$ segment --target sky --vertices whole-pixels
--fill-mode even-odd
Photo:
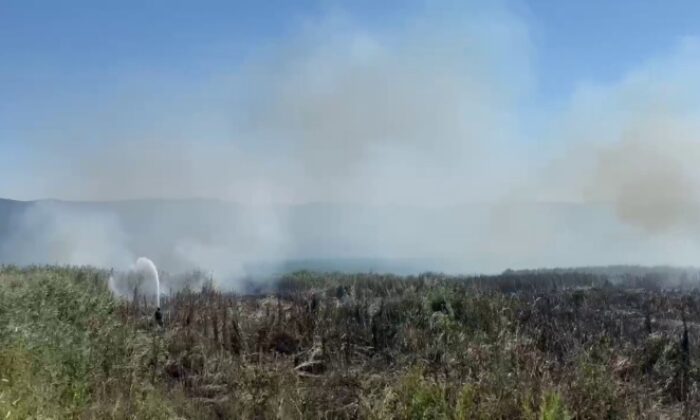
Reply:
[[[244,233],[230,220],[199,238],[152,221],[152,250],[135,249],[127,227],[111,213],[76,214],[38,203],[11,224],[12,234],[0,247],[0,262],[60,262],[74,264],[119,265],[143,253],[208,265],[239,279],[246,259],[306,258],[320,255],[451,258],[457,271],[500,270],[509,267],[627,263],[693,264],[700,247],[700,3],[688,0],[669,1],[439,0],[373,1],[304,0],[300,1],[66,1],[0,0],[0,197],[22,200],[49,198],[84,201],[159,198],[208,198],[248,205]],[[278,208],[311,203],[338,205],[317,222],[300,222]],[[202,215],[172,222],[185,227]]]
[[[541,192],[528,199],[580,199],[581,194],[559,194],[554,187],[514,185],[514,181],[548,168],[577,139],[569,139],[569,125],[583,126],[579,119],[591,118],[580,102],[598,93],[606,105],[633,74],[642,73],[656,61],[672,61],[685,54],[690,61],[697,51],[682,52],[699,34],[700,3],[692,1],[607,1],[565,2],[549,0],[491,1],[173,1],[124,2],[0,0],[0,196],[12,198],[119,199],[152,196],[203,196],[240,200],[318,201],[413,200],[410,190],[443,191],[430,199],[437,202],[489,200],[534,188]],[[345,108],[323,104],[323,83],[333,85]],[[370,180],[392,180],[358,196],[339,193],[367,184]],[[386,80],[397,81],[386,90],[400,105],[371,96]],[[401,188],[416,160],[428,160],[409,188]],[[404,132],[371,120],[411,119]],[[477,193],[453,194],[455,184]],[[327,121],[310,128],[304,118]],[[347,127],[328,128],[337,117]],[[488,188],[480,187],[485,171],[489,172]],[[479,138],[475,141],[452,141],[454,137]],[[424,105],[407,108],[406,104],[426,100]],[[375,141],[379,135],[402,140]],[[649,76],[663,83],[666,74]],[[334,143],[325,140],[341,132]],[[427,149],[447,150],[442,155]],[[555,136],[562,129],[568,136]]]

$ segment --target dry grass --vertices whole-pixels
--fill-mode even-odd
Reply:
[[[155,325],[152,309],[141,298],[131,303],[114,301],[104,287],[104,273],[98,270],[48,267],[18,270],[9,266],[0,273],[0,414],[9,418],[269,418],[470,419],[474,418],[533,419],[665,418],[692,417],[700,406],[699,372],[700,296],[694,289],[663,290],[661,279],[632,276],[614,286],[603,276],[571,272],[510,273],[492,277],[451,278],[432,274],[409,278],[363,274],[353,275],[298,273],[282,278],[264,294],[244,296],[222,293],[207,287],[200,291],[183,291],[163,301],[164,328]]]

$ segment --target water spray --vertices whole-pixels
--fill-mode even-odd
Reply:
[[[145,257],[140,257],[136,262],[136,271],[143,273],[154,281],[156,288],[156,307],[160,309],[160,285],[158,272],[156,267],[154,263],[149,259]]]
[[[162,314],[160,308],[160,284],[158,272],[156,267],[154,263],[149,259],[145,257],[140,257],[136,262],[136,270],[142,273],[154,280],[156,291],[156,310],[154,314],[154,317],[157,324],[162,327],[163,323],[162,318]]]
[[[114,295],[122,298],[129,299],[133,297],[132,292],[136,294],[135,290],[139,290],[144,284],[155,286],[155,302],[156,307],[160,307],[160,298],[161,292],[159,275],[155,265],[149,258],[141,257],[136,262],[126,273],[115,274],[114,269],[110,270],[107,282],[108,287]]]
[[[114,278],[114,271],[113,267],[110,271],[110,273],[108,279],[108,287],[111,292],[117,294],[117,291]]]

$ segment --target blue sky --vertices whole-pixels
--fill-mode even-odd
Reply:
[[[257,46],[282,40],[297,29],[304,20],[340,10],[364,25],[375,27],[397,25],[402,16],[421,13],[427,6],[415,1],[272,1],[124,1],[114,2],[70,1],[60,2],[25,0],[17,1],[3,0],[0,4],[0,53],[4,102],[14,102],[29,95],[24,101],[36,103],[30,88],[69,89],[87,84],[108,83],[119,77],[119,72],[141,67],[170,69],[174,67],[184,75],[195,77],[221,61],[233,64],[245,59]],[[540,88],[550,96],[566,95],[580,79],[613,80],[638,63],[670,48],[682,37],[697,36],[699,31],[700,3],[691,0],[663,1],[606,1],[564,2],[552,0],[523,0],[503,4],[528,22],[537,48]],[[483,6],[491,2],[454,2],[440,7],[447,9],[482,10],[501,6]]]
[[[695,1],[584,1],[526,0],[508,2],[336,1],[69,1],[0,0],[0,195],[26,199],[46,196],[91,198],[74,193],[68,180],[59,186],[46,181],[55,169],[70,180],[62,155],[81,154],[88,145],[113,136],[112,144],[148,135],[166,137],[172,133],[163,127],[173,120],[172,131],[184,136],[208,124],[213,127],[204,137],[224,138],[229,116],[231,125],[248,115],[250,103],[233,105],[225,112],[218,111],[237,101],[241,85],[221,83],[230,78],[244,85],[256,80],[249,69],[264,67],[263,83],[276,83],[275,62],[296,70],[294,58],[285,62],[287,56],[317,48],[308,37],[333,35],[336,27],[370,33],[400,51],[403,43],[419,43],[434,28],[450,27],[429,49],[449,41],[449,33],[459,33],[464,22],[489,21],[488,30],[475,29],[467,35],[486,33],[479,47],[488,53],[493,41],[499,51],[489,71],[506,74],[494,84],[507,84],[521,73],[531,77],[513,105],[508,97],[502,101],[510,107],[501,114],[537,115],[536,122],[571,107],[572,97],[581,85],[614,85],[650,61],[672,53],[683,41],[700,35],[700,3]],[[282,147],[279,142],[267,147],[258,134],[256,147],[241,140],[240,149]],[[520,28],[501,37],[499,27],[511,25]],[[404,29],[412,24],[428,26],[428,31]],[[527,57],[508,61],[510,55],[517,55],[528,48]],[[123,199],[130,194],[125,185],[115,197]],[[547,141],[537,134],[527,144]],[[340,42],[319,47],[342,47],[348,44]],[[94,175],[83,167],[81,177]],[[280,127],[298,128],[297,121]],[[185,115],[189,125],[178,125]],[[195,104],[189,109],[177,102]],[[430,69],[430,64],[422,63],[420,69]],[[342,69],[342,54],[336,67]],[[439,118],[428,122],[440,125]],[[541,130],[525,126],[521,130]],[[274,161],[260,165],[276,166]],[[114,130],[120,135],[105,134]]]
[[[538,71],[540,78],[540,88],[546,96],[560,97],[569,94],[572,86],[583,80],[606,82],[614,81],[641,63],[669,50],[682,38],[700,35],[700,26],[697,19],[700,14],[700,3],[688,0],[672,1],[640,0],[607,1],[603,0],[576,1],[532,0],[523,2],[516,10],[523,10],[530,22],[539,56]]]
[[[191,1],[169,0],[73,1],[0,0],[0,198],[98,200],[205,197],[255,204],[252,236],[257,257],[282,258],[304,250],[279,250],[294,239],[285,220],[276,214],[277,205],[316,202],[365,205],[346,208],[362,223],[338,221],[337,248],[356,236],[358,249],[377,255],[426,256],[425,252],[498,262],[499,267],[587,264],[609,262],[692,264],[700,251],[700,2],[633,0],[411,0]],[[107,213],[86,221],[41,211],[20,221],[18,238],[45,238],[53,253],[57,237],[65,236],[67,248],[87,257],[125,236]],[[165,244],[177,253],[198,254],[195,263],[228,264],[240,248],[237,233],[221,228],[225,243]],[[420,227],[394,213],[403,206],[449,209],[450,221],[424,214]],[[581,204],[580,223],[537,208],[514,203]],[[362,214],[367,205],[383,208],[381,221]],[[112,259],[64,262],[114,264]],[[31,240],[31,254],[42,240]]]

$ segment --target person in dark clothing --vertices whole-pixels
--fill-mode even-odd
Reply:
[[[162,327],[163,325],[162,313],[160,308],[159,306],[156,310],[154,315],[156,323],[160,326]]]

